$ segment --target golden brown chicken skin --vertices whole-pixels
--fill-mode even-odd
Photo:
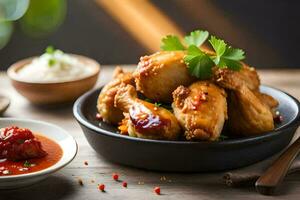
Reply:
[[[115,107],[114,106],[114,98],[118,90],[118,88],[122,83],[125,84],[129,84],[134,85],[134,80],[131,72],[124,72],[123,68],[117,67],[114,72],[113,80],[105,85],[101,91],[98,98],[97,105],[98,112],[101,116],[103,120],[103,121],[116,125],[124,118],[123,113],[123,111]]]
[[[213,141],[218,139],[221,133],[227,114],[226,94],[223,89],[208,81],[199,81],[194,83],[190,87],[179,86],[173,93],[173,98],[174,100],[172,106],[176,117],[185,131],[185,136],[187,140],[208,140]]]
[[[274,119],[275,116],[276,118],[276,108],[278,107],[279,103],[278,101],[271,96],[260,92],[261,91],[253,91],[254,95],[264,104],[269,108],[272,113]]]
[[[258,135],[270,131],[274,129],[273,115],[271,111],[268,106],[261,101],[247,86],[243,86],[232,92],[230,92],[230,97],[228,101],[228,107],[229,105],[228,112],[229,114],[228,125],[231,132],[237,135],[242,135],[247,136]]]
[[[196,79],[189,74],[186,64],[182,61],[185,54],[184,51],[163,51],[147,56],[141,57],[140,61],[136,70],[134,73],[137,90],[144,94],[146,97],[155,101],[170,103],[172,102],[172,93],[179,85],[188,86]]]
[[[227,68],[214,68],[213,71],[213,80],[220,86],[227,89],[233,89],[241,85],[246,85],[250,90],[255,91],[259,91],[260,81],[257,71],[252,67],[246,66],[248,65],[243,64],[242,70],[238,71],[234,71]]]
[[[273,113],[274,109],[278,106],[278,101],[271,96],[264,94],[259,91],[260,81],[257,71],[252,67],[246,66],[248,65],[243,64],[243,68],[239,71],[233,71],[229,69],[223,68],[225,69],[215,68],[214,70],[214,74],[213,78],[216,83],[222,87],[226,88],[227,89],[233,89],[238,87],[242,85],[246,85],[254,94],[255,96],[261,100],[261,102],[268,106],[272,111]]]
[[[164,140],[177,140],[181,132],[180,126],[177,120],[173,114],[165,108],[159,107],[151,103],[141,100],[137,98],[137,93],[134,87],[130,85],[124,85],[120,87],[115,97],[115,106],[120,109],[123,110],[126,118],[122,122],[120,129],[121,133],[124,133],[128,128],[128,134],[131,136],[142,138]]]
[[[255,69],[244,65],[241,71],[233,71],[229,69],[220,69],[214,70],[213,78],[216,83],[222,87],[228,89],[228,126],[232,133],[238,135],[243,135],[248,136],[261,134],[265,132],[270,131],[274,129],[273,114],[273,110],[279,103],[272,97],[266,94],[260,93],[259,88],[260,83],[259,78]]]

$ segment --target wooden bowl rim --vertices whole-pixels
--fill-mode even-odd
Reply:
[[[47,82],[33,82],[25,80],[19,78],[17,71],[19,70],[27,64],[31,62],[34,58],[37,58],[37,56],[22,59],[16,62],[9,67],[7,71],[7,74],[10,79],[17,82],[26,84],[43,85],[48,85],[67,84],[87,80],[99,75],[100,71],[101,68],[99,63],[95,60],[91,58],[85,56],[74,54],[67,54],[76,57],[80,60],[86,61],[89,62],[89,65],[86,65],[90,67],[95,71],[89,75],[85,77],[72,79],[72,80],[63,81]]]

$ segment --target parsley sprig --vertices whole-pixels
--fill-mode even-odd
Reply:
[[[207,79],[211,76],[212,70],[213,65],[214,67],[214,63],[208,55],[202,51],[196,46],[194,45],[190,45],[187,50],[187,54],[184,58],[184,62],[188,65],[188,69],[191,75],[193,75],[200,79]]]
[[[173,35],[168,35],[162,39],[162,43],[161,48],[162,49],[166,51],[183,50],[185,50],[185,47],[183,45],[180,41],[178,37]]]
[[[188,35],[184,37],[184,46],[178,37],[173,35],[168,35],[162,39],[161,49],[167,51],[186,50],[187,54],[184,58],[184,62],[187,64],[190,74],[200,79],[207,79],[211,77],[213,67],[216,66],[220,68],[228,68],[232,70],[240,70],[242,66],[240,61],[245,58],[244,51],[240,49],[234,48],[226,44],[224,40],[216,38],[215,36],[210,36],[209,42],[212,47],[214,51],[214,55],[209,54],[203,51],[199,47],[209,38],[209,34],[207,31],[197,30],[192,32]]]
[[[206,41],[209,35],[209,32],[207,31],[196,30],[196,31],[191,32],[190,35],[184,37],[184,40],[187,45],[191,45],[200,46]]]

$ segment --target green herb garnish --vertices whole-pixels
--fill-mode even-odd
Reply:
[[[47,54],[53,54],[55,51],[54,47],[52,46],[48,46],[45,51]]]
[[[151,100],[152,99],[146,98],[144,100],[150,103],[154,102]]]
[[[51,67],[56,64],[56,61],[53,55],[56,50],[55,49],[53,46],[48,46],[45,50],[46,53],[52,56],[50,58],[48,61],[48,66]]]
[[[171,105],[158,102],[154,102],[154,101],[148,98],[145,98],[144,100],[150,103],[154,104],[155,107],[162,107],[171,111],[172,111],[172,109]]]
[[[30,162],[26,160],[23,165],[25,167],[31,167],[31,163]]]
[[[232,70],[240,70],[243,65],[239,62],[245,58],[244,51],[240,49],[233,48],[225,43],[224,40],[219,39],[214,36],[210,36],[209,42],[215,52],[214,56],[203,51],[199,48],[207,39],[209,35],[208,31],[197,30],[192,32],[184,38],[185,45],[182,44],[177,36],[169,35],[163,38],[162,41],[161,49],[166,51],[187,50],[187,54],[184,58],[184,61],[187,65],[189,69],[189,73],[194,76],[200,79],[207,79],[211,77],[212,73],[212,67],[216,66],[220,68],[228,68]]]
[[[240,60],[242,60],[245,58],[244,53],[244,51],[240,49],[235,49],[230,46],[227,45],[224,41],[213,36],[212,35],[209,41],[216,53],[216,55],[212,56],[211,57],[214,62],[218,67],[222,68],[226,68],[226,67],[233,70],[240,70],[242,66],[240,62]]]
[[[221,134],[218,139],[218,141],[223,141],[229,138],[227,137],[229,136],[223,135]]]
[[[192,32],[189,34],[191,35],[185,36],[184,40],[187,45],[193,45],[197,46],[197,47],[202,45],[207,39],[209,35],[209,32],[207,31],[197,30]]]
[[[56,60],[54,58],[50,58],[48,62],[48,64],[51,68],[54,64],[55,66]]]
[[[207,79],[211,76],[212,72],[212,68],[215,64],[214,63],[209,56],[202,51],[196,46],[194,45],[190,45],[187,51],[187,55],[184,58],[184,62],[188,65],[188,69],[190,74],[195,76],[200,79]]]
[[[155,107],[159,107],[163,105],[162,104],[157,102],[155,102],[154,105]]]
[[[185,48],[182,44],[177,36],[172,35],[168,35],[162,39],[162,42],[161,49],[167,51],[184,50],[185,50]]]

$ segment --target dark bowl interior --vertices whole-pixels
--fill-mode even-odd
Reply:
[[[299,124],[300,116],[299,112],[300,108],[298,100],[291,96],[279,90],[266,86],[261,86],[261,91],[270,95],[277,99],[279,103],[278,109],[282,115],[284,120],[281,124],[277,125],[276,129],[272,131],[259,136],[242,138],[230,139],[218,142],[200,142],[178,141],[163,141],[135,138],[118,134],[117,128],[104,122],[99,122],[95,117],[97,112],[96,108],[97,98],[101,88],[87,93],[82,96],[75,102],[73,110],[75,117],[79,123],[89,143],[97,152],[110,161],[117,163],[135,167],[153,170],[165,171],[188,172],[217,171],[241,167],[249,165],[264,159],[278,152],[288,145],[292,138]]]

